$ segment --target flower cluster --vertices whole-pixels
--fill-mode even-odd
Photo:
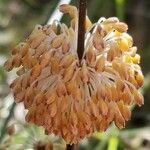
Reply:
[[[12,51],[12,57],[7,60],[4,67],[9,71],[14,68],[18,68],[17,75],[19,76],[14,80],[10,86],[14,94],[16,102],[23,102],[25,107],[28,111],[26,117],[26,121],[44,127],[47,134],[53,133],[62,137],[69,143],[76,143],[80,140],[90,135],[96,131],[105,131],[108,127],[113,121],[118,128],[123,128],[125,125],[125,121],[129,120],[131,115],[130,108],[128,108],[134,104],[141,106],[143,103],[143,97],[138,90],[143,84],[144,77],[143,76],[139,65],[140,57],[137,53],[136,55],[137,48],[133,46],[133,41],[131,36],[127,32],[128,27],[125,23],[121,22],[115,17],[107,18],[109,19],[102,18],[96,23],[92,25],[87,16],[86,21],[85,47],[83,57],[80,61],[77,52],[78,17],[78,12],[76,7],[68,5],[61,5],[60,10],[61,12],[69,14],[71,18],[70,27],[64,24],[54,20],[53,24],[43,26],[37,25],[27,40],[15,47]]]

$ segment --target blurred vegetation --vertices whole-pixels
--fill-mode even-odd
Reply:
[[[57,150],[65,149],[65,142],[61,139],[52,135],[48,136],[45,135],[42,128],[37,127],[33,125],[26,124],[24,120],[24,115],[20,117],[20,111],[24,113],[22,106],[17,106],[13,103],[13,99],[9,89],[8,83],[14,75],[14,72],[9,73],[9,74],[5,72],[2,66],[4,62],[9,55],[9,50],[13,47],[19,42],[25,39],[29,34],[33,28],[36,24],[45,24],[54,10],[55,10],[59,0],[0,0],[0,70],[0,150],[6,150],[4,149],[13,150],[38,149],[38,148],[46,146],[50,148],[53,143],[55,149],[59,149]],[[109,17],[112,16],[116,16],[123,21],[125,21],[129,26],[129,33],[133,36],[135,43],[137,46],[142,59],[141,63],[145,77],[145,83],[142,91],[144,95],[145,101],[145,105],[140,108],[135,107],[133,110],[132,119],[127,125],[125,129],[120,131],[113,126],[109,128],[106,133],[96,133],[88,139],[83,140],[79,146],[79,149],[84,150],[146,150],[150,149],[150,76],[150,36],[149,38],[150,30],[150,0],[88,0],[88,14],[92,22],[96,22],[101,16]],[[15,133],[11,134],[7,131],[12,129],[7,128],[12,124],[16,125]],[[64,17],[61,20],[67,23],[68,18]],[[71,4],[76,4],[76,0],[72,0]]]

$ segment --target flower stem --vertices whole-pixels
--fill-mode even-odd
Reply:
[[[78,28],[78,38],[77,51],[79,59],[80,60],[81,60],[84,52],[84,48],[85,34],[85,28],[86,18],[86,14],[87,0],[78,0],[79,2],[79,13]]]
[[[77,145],[73,144],[74,145],[67,144],[66,150],[76,150],[77,149]]]

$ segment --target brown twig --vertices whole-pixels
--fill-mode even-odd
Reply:
[[[85,34],[85,25],[86,21],[85,23],[86,18],[86,14],[87,0],[79,0],[79,13],[78,28],[78,38],[77,51],[79,59],[80,60],[81,60],[83,55],[84,49]]]

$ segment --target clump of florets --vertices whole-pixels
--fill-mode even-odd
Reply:
[[[12,50],[12,57],[8,59],[4,67],[9,71],[14,68],[18,68],[17,75],[19,76],[14,80],[10,86],[14,94],[16,102],[23,102],[25,107],[28,111],[26,118],[27,121],[44,127],[47,134],[53,133],[62,137],[69,143],[76,143],[80,140],[96,131],[105,131],[111,122],[114,122],[118,128],[123,128],[125,125],[125,121],[129,120],[131,116],[130,108],[128,108],[134,104],[138,104],[140,107],[143,103],[143,97],[138,90],[143,84],[144,77],[143,76],[139,64],[140,60],[140,56],[136,54],[137,48],[133,44],[133,39],[127,32],[128,27],[124,22],[119,22],[118,18],[114,17],[106,19],[102,18],[96,23],[92,25],[87,16],[86,23],[86,30],[84,54],[82,60],[79,60],[77,52],[78,13],[76,7],[68,5],[60,5],[60,12],[67,13],[71,16],[71,22],[69,27],[57,21],[50,25],[40,26],[42,25],[37,25],[27,40],[16,47]]]

